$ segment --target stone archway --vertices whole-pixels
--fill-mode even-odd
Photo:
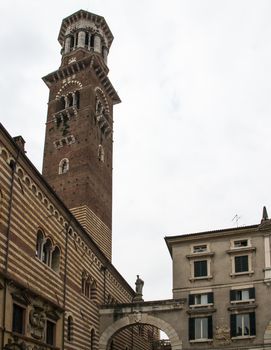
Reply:
[[[101,335],[99,343],[99,350],[107,350],[107,344],[114,334],[124,328],[128,327],[132,325],[144,324],[148,324],[156,327],[166,333],[170,341],[172,350],[182,350],[182,343],[176,331],[170,324],[159,318],[155,317],[149,315],[144,313],[144,314],[136,312],[123,317],[111,325],[107,327]]]

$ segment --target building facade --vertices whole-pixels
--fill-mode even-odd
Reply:
[[[0,127],[0,335],[0,348],[5,350],[98,349],[100,333],[99,314],[100,305],[132,302],[137,295],[111,263],[112,240],[111,226],[112,214],[112,147],[113,105],[120,100],[107,76],[107,56],[113,37],[103,17],[81,10],[63,20],[58,38],[62,48],[62,61],[59,69],[43,78],[49,89],[49,97],[42,176],[25,154],[23,137],[12,138],[1,124]],[[132,327],[119,333],[107,346],[111,349],[150,349],[153,338],[158,336],[157,329]]]
[[[260,225],[241,227],[230,229],[167,237],[165,239],[173,260],[173,298],[180,298],[186,300],[180,324],[179,333],[183,343],[183,349],[221,349],[225,348],[236,349],[258,349],[271,348],[271,315],[269,305],[271,300],[270,287],[271,280],[270,269],[270,250],[271,220],[268,219],[264,208],[264,214]]]

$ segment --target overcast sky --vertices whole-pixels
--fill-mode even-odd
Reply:
[[[133,287],[137,273],[145,280],[144,293],[145,300],[172,298],[171,259],[164,240],[164,236],[231,227],[237,225],[232,219],[238,213],[240,226],[259,223],[263,205],[271,210],[270,172],[271,120],[271,1],[227,0],[136,0],[76,0],[41,1],[37,0],[0,1],[1,72],[0,77],[1,121],[12,136],[22,135],[26,141],[27,154],[34,164],[41,169],[48,96],[48,90],[41,78],[60,66],[60,47],[57,38],[62,18],[82,9],[104,16],[115,37],[109,55],[110,78],[123,102],[114,109],[114,168],[113,263]]]

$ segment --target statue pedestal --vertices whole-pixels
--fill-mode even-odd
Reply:
[[[143,297],[143,295],[142,294],[138,294],[134,297],[133,302],[144,302]]]

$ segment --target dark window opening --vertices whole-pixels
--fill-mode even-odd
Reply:
[[[12,331],[17,333],[22,334],[24,333],[24,319],[25,309],[22,307],[16,304],[13,304],[13,314],[12,327]]]
[[[75,94],[75,105],[78,110],[80,107],[80,95],[79,91],[76,91]]]
[[[90,42],[90,47],[93,48],[94,48],[94,35],[91,35]]]
[[[85,46],[88,47],[89,43],[90,34],[87,32],[85,34]]]
[[[69,316],[67,320],[67,339],[68,341],[72,341],[72,332],[73,324],[73,320],[71,316]]]
[[[249,271],[248,264],[248,256],[246,255],[244,256],[236,256],[235,259],[235,272],[237,273],[241,272],[245,272]]]
[[[55,329],[55,324],[52,322],[48,320],[47,319],[46,334],[46,343],[50,345],[54,345]]]
[[[71,50],[74,48],[74,36],[71,36],[70,46]]]
[[[207,260],[202,260],[204,261],[195,261],[194,264],[194,277],[203,277],[208,275],[207,270]]]

